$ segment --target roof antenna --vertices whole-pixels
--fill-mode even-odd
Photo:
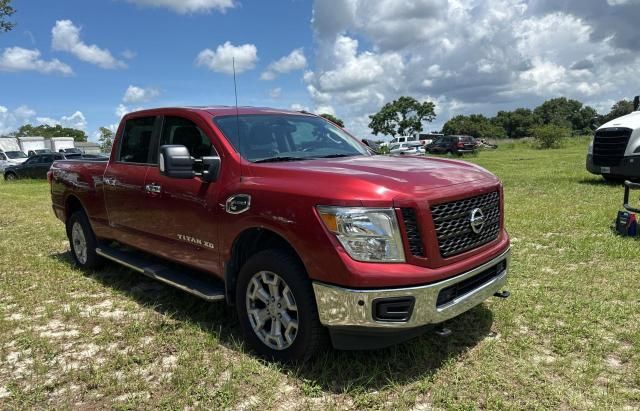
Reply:
[[[237,85],[236,78],[235,61],[235,57],[232,57],[233,74],[234,84],[235,103],[236,115],[237,138],[239,151],[240,155],[240,181],[242,181],[242,164],[243,160],[242,151],[242,147],[240,135],[239,115],[238,102]]]

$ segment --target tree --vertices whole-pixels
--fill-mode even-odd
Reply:
[[[73,137],[75,141],[83,142],[87,141],[87,137],[84,131],[72,128],[63,127],[60,125],[51,126],[47,125],[42,125],[34,126],[30,124],[25,124],[18,129],[18,131],[14,132],[12,136],[19,137],[31,136],[54,137]]]
[[[330,121],[343,128],[344,127],[344,123],[342,119],[340,119],[333,115],[328,113],[322,113],[324,114],[320,114],[320,116]]]
[[[7,18],[15,13],[15,9],[11,5],[11,0],[0,0],[0,32],[8,32],[14,28],[15,24],[7,20]]]
[[[540,148],[546,149],[551,148],[557,148],[561,146],[563,141],[571,135],[571,129],[567,127],[563,127],[552,124],[548,124],[536,128],[533,130],[534,138],[537,142]]]
[[[427,101],[421,103],[412,97],[403,96],[398,99],[384,105],[380,111],[374,115],[368,116],[371,120],[368,125],[374,135],[382,134],[394,136],[399,135],[411,135],[422,131],[422,125],[423,121],[430,122],[436,117],[435,112],[435,104],[431,102]]]
[[[455,116],[444,124],[442,131],[445,134],[449,135],[456,134],[469,135],[478,138],[502,138],[506,137],[505,130],[500,126],[495,124],[482,114],[472,114],[468,116],[462,115]]]
[[[98,141],[100,144],[101,151],[107,153],[111,152],[112,147],[114,138],[114,133],[110,129],[103,127],[99,128],[100,135]]]
[[[548,100],[543,103],[534,109],[534,115],[538,117],[541,124],[545,125],[550,124],[568,128],[575,131],[582,132],[591,132],[594,128],[594,122],[598,113],[591,106],[585,106],[580,102],[576,100],[561,97]]]
[[[520,138],[532,136],[532,131],[537,125],[537,120],[530,109],[523,108],[519,108],[513,111],[499,111],[495,117],[490,120],[495,125],[502,128],[507,137],[512,138]]]
[[[628,100],[623,99],[617,102],[612,106],[610,111],[605,115],[600,116],[599,121],[600,125],[617,118],[633,112],[633,102]]]

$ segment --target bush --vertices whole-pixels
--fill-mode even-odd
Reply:
[[[540,148],[545,149],[561,147],[563,141],[571,135],[571,130],[568,128],[550,124],[535,128],[533,131],[534,138]]]

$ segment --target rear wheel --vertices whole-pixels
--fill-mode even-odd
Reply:
[[[313,356],[324,343],[326,336],[326,331],[319,321],[313,290],[305,270],[297,258],[282,250],[274,249],[259,252],[250,258],[241,269],[236,290],[236,303],[241,326],[246,342],[261,356],[279,361],[286,362],[305,360]]]
[[[70,243],[71,249],[71,253],[75,263],[81,268],[90,269],[98,267],[102,261],[100,257],[96,254],[97,242],[89,221],[84,211],[75,211],[67,221],[67,233]]]
[[[6,181],[13,181],[17,180],[17,176],[15,173],[11,172],[7,172],[4,177]]]

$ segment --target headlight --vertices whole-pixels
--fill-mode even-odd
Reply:
[[[592,140],[588,147],[588,154],[592,155],[593,153],[593,144],[594,144],[593,140]]]
[[[328,230],[335,234],[340,243],[354,260],[368,262],[404,262],[405,260],[402,241],[395,211],[390,208],[371,208],[349,207],[318,206],[317,209]]]

